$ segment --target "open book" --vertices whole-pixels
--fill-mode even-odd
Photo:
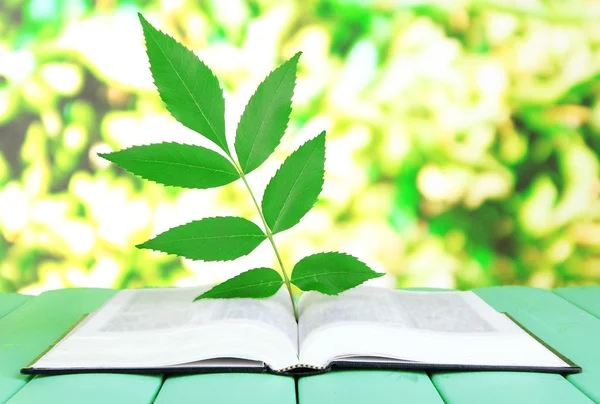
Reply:
[[[51,374],[83,372],[179,373],[233,371],[267,371],[283,374],[301,374],[321,372],[334,368],[362,368],[508,370],[520,370],[574,373],[582,370],[542,344],[508,317],[494,310],[472,292],[423,292],[394,290],[365,286],[361,286],[336,296],[328,296],[313,292],[305,293],[299,300],[299,323],[295,321],[287,292],[282,289],[274,296],[266,299],[192,300],[208,288],[148,289],[124,290],[119,292],[99,309],[87,317],[22,372],[30,374]]]

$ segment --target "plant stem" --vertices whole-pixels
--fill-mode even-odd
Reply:
[[[295,301],[293,295],[290,280],[284,266],[283,261],[276,246],[273,235],[265,219],[262,211],[249,185],[241,168],[237,165],[233,159],[231,159],[245,185],[251,197],[263,223],[266,235],[271,244],[274,251],[282,272],[286,288],[288,291],[292,304],[294,316],[297,322],[298,320],[298,313]]]

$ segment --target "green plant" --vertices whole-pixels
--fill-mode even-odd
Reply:
[[[290,115],[299,53],[269,74],[251,97],[240,119],[236,132],[235,145],[236,159],[230,151],[226,140],[224,118],[225,103],[219,82],[210,69],[192,52],[169,36],[156,29],[140,14],[152,75],[161,97],[172,116],[185,126],[204,136],[218,146],[224,155],[203,147],[176,143],[164,143],[133,147],[101,156],[136,175],[169,186],[203,189],[222,186],[242,179],[261,218],[264,230],[249,220],[239,217],[213,217],[195,221],[171,229],[136,247],[156,250],[196,260],[212,261],[233,260],[250,253],[267,238],[270,242],[280,265],[282,277],[272,268],[257,268],[249,270],[216,286],[196,298],[234,298],[238,297],[261,298],[273,295],[283,284],[288,290],[296,318],[297,312],[292,293],[292,284],[305,291],[313,290],[332,295],[356,286],[369,279],[381,276],[353,256],[336,252],[319,253],[304,258],[297,263],[289,277],[275,243],[274,235],[295,226],[312,207],[318,198],[324,182],[325,132],[306,142],[288,157],[267,185],[260,206],[245,176],[258,167],[273,153],[285,132]]]

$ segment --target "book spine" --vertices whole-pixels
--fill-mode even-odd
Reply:
[[[292,376],[298,376],[311,375],[323,373],[328,371],[331,369],[328,367],[324,367],[305,364],[298,364],[281,369],[272,371],[274,374]]]

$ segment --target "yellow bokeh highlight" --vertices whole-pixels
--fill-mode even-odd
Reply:
[[[219,77],[226,102],[226,135],[232,150],[238,118],[256,87],[273,68],[301,50],[293,111],[286,134],[270,159],[247,177],[259,198],[275,171],[290,153],[325,129],[327,135],[325,184],[317,204],[296,227],[276,236],[287,269],[304,256],[321,251],[339,250],[355,255],[375,269],[389,274],[375,281],[387,286],[425,286],[462,289],[499,284],[521,284],[540,287],[600,283],[600,101],[597,94],[600,65],[597,4],[577,0],[559,5],[522,1],[468,2],[432,2],[423,8],[385,1],[360,2],[344,0],[330,2],[213,0],[202,3],[181,0],[152,2],[142,7],[126,1],[82,2],[82,13],[76,17],[53,7],[32,11],[30,0],[12,1],[25,12],[19,21],[0,9],[6,32],[0,47],[0,291],[40,292],[57,288],[82,286],[129,287],[168,285],[185,286],[217,282],[259,265],[280,269],[267,243],[238,262],[204,263],[137,249],[133,246],[174,226],[209,216],[238,215],[261,222],[241,183],[210,190],[183,190],[151,183],[120,170],[97,155],[134,145],[173,141],[215,148],[208,140],[177,123],[164,108],[150,74],[137,12],[193,50]]]

